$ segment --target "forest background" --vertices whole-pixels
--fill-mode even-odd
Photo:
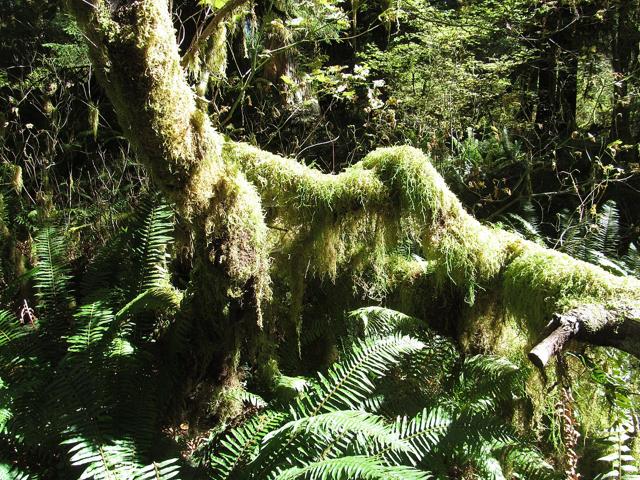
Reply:
[[[3,0],[0,4],[0,209],[1,299],[0,460],[8,478],[353,478],[544,478],[637,478],[638,360],[620,351],[574,343],[543,371],[502,344],[506,337],[461,338],[449,319],[408,327],[419,320],[379,306],[399,308],[406,300],[392,301],[393,281],[366,270],[351,275],[348,286],[339,272],[314,272],[300,262],[291,267],[314,285],[304,291],[286,274],[287,290],[274,281],[272,317],[287,318],[271,331],[282,344],[263,358],[261,333],[241,346],[232,363],[240,373],[224,376],[184,354],[195,334],[180,331],[193,272],[197,268],[188,227],[137,157],[96,74],[82,30],[60,1]],[[625,278],[640,275],[640,195],[640,6],[637,0],[427,0],[179,1],[168,1],[184,67],[198,104],[224,138],[248,143],[331,174],[364,160],[374,148],[409,144],[425,153],[468,212],[486,225],[494,225]],[[446,307],[448,314],[477,304],[483,287],[473,284]],[[346,368],[364,364],[361,378],[340,377]],[[334,240],[313,231],[324,244]],[[405,312],[421,318],[419,307]],[[419,257],[408,243],[406,254]]]

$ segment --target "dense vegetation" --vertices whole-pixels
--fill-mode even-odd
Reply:
[[[5,0],[0,3],[0,465],[0,478],[211,479],[640,478],[638,378],[640,347],[640,209],[640,3],[636,0],[201,0]]]

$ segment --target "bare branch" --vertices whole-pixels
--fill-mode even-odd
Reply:
[[[582,340],[594,345],[607,346],[612,346],[640,358],[640,312],[637,308],[626,306],[609,307],[602,305],[583,305],[562,314],[555,314],[551,324],[552,331],[529,352],[529,359],[540,368],[544,368],[552,356],[561,352],[568,342],[572,339]]]

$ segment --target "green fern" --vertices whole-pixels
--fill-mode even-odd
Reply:
[[[29,328],[21,324],[19,320],[11,313],[5,310],[0,310],[0,359],[2,363],[0,366],[6,365],[19,355],[24,353],[17,345],[29,332]]]
[[[302,467],[293,467],[282,472],[278,476],[279,480],[307,479],[312,480],[350,480],[354,479],[367,480],[425,480],[433,477],[425,472],[420,471],[408,466],[397,465],[391,466],[384,465],[375,459],[367,456],[348,456],[340,458],[323,460],[311,463]]]
[[[627,272],[631,275],[640,276],[640,253],[637,247],[634,243],[631,243],[628,248],[626,254],[621,258]]]
[[[70,279],[70,269],[66,257],[65,241],[63,235],[56,229],[52,227],[44,227],[35,238],[36,255],[38,263],[35,270],[34,277],[37,294],[41,308],[51,324],[55,319],[58,324],[67,315],[72,302],[71,292],[69,283]]]
[[[108,290],[105,283],[86,297],[92,300],[74,311],[74,300],[70,290],[71,279],[62,235],[54,228],[43,229],[36,238],[37,267],[34,272],[39,301],[35,308],[40,321],[23,325],[8,312],[0,312],[0,408],[2,418],[0,441],[8,443],[13,451],[44,456],[43,465],[54,465],[66,456],[67,461],[55,467],[67,478],[126,479],[168,479],[179,475],[176,460],[148,463],[159,432],[159,415],[163,377],[153,374],[152,349],[143,341],[157,322],[158,314],[170,316],[177,310],[181,295],[169,285],[164,267],[168,224],[167,208],[155,206],[146,218],[141,232],[134,231],[129,246],[139,255],[134,258],[143,268],[132,274],[128,272]],[[137,294],[123,289],[128,283],[144,289]],[[55,355],[42,347],[58,343]]]
[[[267,411],[253,417],[239,427],[230,430],[219,442],[220,446],[209,458],[214,480],[233,479],[237,469],[255,458],[263,438],[282,424],[287,415],[281,412]]]
[[[307,381],[307,386],[291,404],[288,411],[277,418],[262,412],[245,425],[230,431],[218,441],[222,455],[212,454],[217,479],[236,478],[248,479],[295,478],[396,478],[428,478],[428,471],[445,478],[452,465],[471,469],[483,478],[507,478],[507,474],[554,478],[553,470],[537,451],[517,436],[501,416],[504,408],[523,394],[526,373],[509,361],[498,357],[476,356],[465,359],[455,369],[453,363],[440,363],[440,368],[448,364],[455,381],[442,395],[430,399],[434,404],[422,407],[415,416],[401,415],[393,422],[383,415],[372,411],[386,412],[390,404],[385,397],[398,395],[398,379],[412,378],[410,370],[426,373],[432,366],[425,368],[419,363],[432,361],[423,352],[433,353],[435,358],[452,357],[451,346],[426,330],[420,321],[391,310],[375,307],[357,310],[348,316],[349,320],[362,323],[361,331],[377,333],[409,328],[422,337],[422,341],[396,335],[358,339],[344,359],[315,381]],[[410,389],[408,394],[428,400]],[[272,419],[273,423],[267,426],[266,419]]]
[[[620,238],[620,229],[619,212],[615,202],[610,200],[604,203],[600,212],[597,217],[596,240],[593,245],[600,251],[606,255],[613,258],[617,257]]]
[[[156,195],[148,195],[143,200],[137,212],[131,247],[131,256],[130,260],[133,267],[130,278],[132,288],[128,290],[137,296],[150,288],[165,286],[167,282],[166,257],[168,245],[172,242],[173,222],[173,211]]]
[[[0,477],[4,480],[38,480],[40,477],[27,472],[20,469],[12,465],[4,464],[0,462]]]
[[[154,462],[144,467],[138,469],[135,473],[134,480],[168,480],[177,477],[180,473],[180,468],[178,464],[178,459],[173,458],[160,462]]]
[[[259,414],[243,426],[231,430],[218,441],[220,454],[214,453],[212,464],[216,479],[231,478],[276,478],[289,468],[302,467],[332,456],[343,457],[351,452],[357,453],[368,450],[368,445],[378,445],[384,448],[405,450],[411,448],[409,444],[399,439],[391,424],[381,417],[367,412],[361,409],[375,389],[375,382],[397,364],[405,354],[416,351],[423,347],[422,343],[408,337],[393,335],[388,337],[373,338],[357,342],[340,363],[333,365],[325,375],[319,375],[317,382],[307,381],[308,386],[292,404],[288,413],[266,412]]]
[[[632,419],[628,419],[620,422],[612,428],[607,439],[609,453],[598,460],[609,465],[609,470],[605,473],[597,476],[595,480],[601,480],[609,478],[614,478],[622,480],[640,480],[640,472],[638,469],[636,460],[632,454],[630,445],[632,440],[632,436],[635,432],[635,426]]]
[[[381,338],[366,339],[358,342],[354,345],[350,354],[343,362],[336,364],[330,368],[326,375],[318,374],[318,381],[311,386],[308,394],[297,400],[292,412],[296,418],[345,409],[358,409],[362,404],[376,389],[372,379],[381,377],[392,367],[398,364],[404,354],[417,351],[424,347],[423,343],[415,339],[404,336],[393,335]]]
[[[76,333],[67,338],[68,351],[74,353],[86,352],[96,347],[102,342],[114,319],[113,313],[99,302],[80,307],[74,316],[77,322]]]
[[[556,214],[556,223],[550,227],[556,232],[549,238],[542,233],[543,227],[529,202],[523,208],[522,216],[514,213],[506,214],[500,218],[500,222],[506,227],[519,233],[526,238],[535,242],[564,252],[574,257],[597,265],[606,270],[619,275],[636,274],[639,262],[634,262],[634,253],[635,247],[631,247],[627,257],[620,257],[620,216],[618,208],[614,201],[610,200],[603,204],[596,215],[587,215],[582,219],[576,219],[576,214],[566,209]]]
[[[349,313],[348,320],[353,322],[357,322],[362,336],[369,337],[376,335],[388,335],[395,332],[399,332],[405,334],[411,334],[424,327],[424,322],[414,317],[409,316],[397,311],[382,307],[372,306],[358,309]]]
[[[409,464],[415,466],[421,464],[422,460],[434,448],[447,432],[452,422],[451,416],[447,412],[440,408],[429,409],[425,408],[421,413],[410,419],[405,416],[399,417],[394,424],[393,429],[401,439],[408,443],[412,447],[410,451],[402,451],[386,448],[375,453],[376,456],[384,458],[389,462],[400,464]]]
[[[511,468],[514,478],[527,479],[552,480],[557,479],[558,476],[553,466],[546,461],[540,451],[530,445],[515,444],[508,449],[506,456],[506,462]]]
[[[393,451],[409,452],[413,450],[410,444],[402,440],[383,417],[363,411],[353,410],[341,410],[314,416],[291,420],[264,437],[263,442],[264,446],[274,450],[274,445],[279,445],[298,435],[316,439],[315,445],[306,445],[308,455],[312,457],[326,450],[326,445],[336,439],[352,433],[365,438],[368,443]],[[316,446],[317,452],[312,451]],[[358,448],[352,444],[351,448]]]
[[[87,479],[114,480],[132,478],[137,468],[133,452],[134,448],[128,441],[116,441],[110,444],[98,444],[82,437],[74,437],[62,443],[72,445],[69,451],[71,465],[84,468],[79,480]]]

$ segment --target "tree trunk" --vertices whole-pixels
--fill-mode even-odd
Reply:
[[[207,377],[217,384],[236,385],[237,340],[242,335],[243,309],[251,305],[260,317],[262,299],[267,293],[267,260],[265,247],[266,233],[259,196],[238,169],[222,158],[223,139],[212,127],[207,115],[197,108],[194,94],[187,82],[180,60],[177,43],[166,0],[141,0],[129,2],[109,2],[105,0],[71,0],[69,6],[88,39],[91,58],[99,78],[117,112],[120,124],[159,187],[176,206],[178,212],[191,231],[194,248],[194,268],[190,293],[186,298],[184,309],[192,320],[190,352],[185,369],[190,378],[185,384],[196,384]]]
[[[566,134],[575,129],[577,98],[578,57],[578,45],[576,41],[578,14],[574,9],[566,6],[557,6],[544,20],[542,27],[541,50],[538,66],[539,70],[538,103],[536,122],[543,136],[547,138],[557,134]]]
[[[524,349],[537,343],[550,319],[589,307],[598,314],[574,315],[579,326],[566,334],[551,333],[552,338],[534,352],[544,365],[544,351],[556,351],[572,336],[591,343],[612,345],[640,357],[636,316],[626,314],[640,308],[640,281],[615,276],[596,267],[539,246],[505,231],[482,225],[467,213],[422,152],[408,147],[380,149],[338,175],[328,175],[293,161],[241,143],[224,140],[199,109],[182,69],[166,0],[135,0],[118,6],[105,0],[70,0],[70,7],[88,39],[93,62],[119,116],[121,125],[160,188],[172,199],[192,234],[195,260],[191,287],[183,308],[183,322],[192,322],[190,360],[185,366],[185,384],[207,383],[216,388],[237,384],[239,349],[261,325],[263,306],[269,302],[269,278],[283,278],[293,297],[301,295],[300,281],[312,276],[334,279],[338,276],[356,277],[367,269],[378,283],[396,289],[421,288],[419,299],[451,294],[473,306],[477,291],[492,295],[524,339],[522,344],[510,343],[503,347]],[[466,307],[464,331],[472,337],[483,328],[500,329],[509,322],[499,315],[489,322],[472,306]],[[405,253],[407,244],[413,244],[424,260]],[[293,309],[300,299],[290,298]],[[274,313],[273,323],[281,319]]]
[[[635,144],[631,126],[631,103],[629,97],[629,83],[631,82],[634,69],[637,68],[640,38],[637,27],[638,13],[640,6],[637,0],[620,1],[614,16],[612,38],[612,65],[614,76],[614,89],[611,134],[611,141],[620,140],[625,145],[631,145]],[[630,161],[637,157],[637,149],[632,149],[622,153],[623,157]]]

